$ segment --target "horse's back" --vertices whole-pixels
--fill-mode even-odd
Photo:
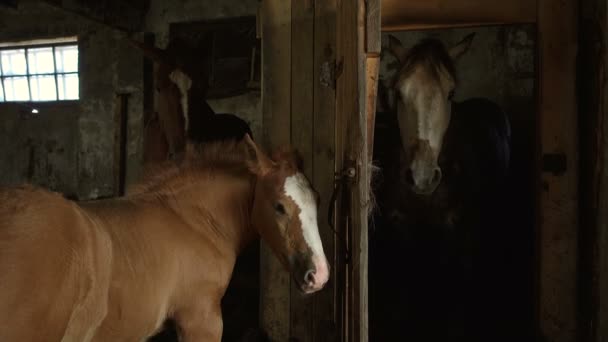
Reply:
[[[0,321],[4,323],[0,333],[0,341],[88,341],[105,315],[110,272],[111,250],[109,237],[74,203],[56,194],[30,186],[0,191]]]
[[[449,141],[460,148],[465,147],[472,155],[464,158],[474,166],[480,176],[495,184],[501,184],[508,172],[511,155],[511,129],[508,117],[499,105],[492,101],[484,98],[472,98],[456,104],[449,130],[450,134]],[[463,158],[462,153],[454,152],[459,158]]]

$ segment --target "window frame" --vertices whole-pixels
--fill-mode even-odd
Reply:
[[[11,103],[42,103],[46,102],[51,103],[61,102],[80,101],[80,90],[78,89],[78,99],[59,99],[59,92],[58,75],[78,75],[78,87],[80,87],[80,57],[79,57],[77,70],[73,72],[57,72],[57,67],[56,48],[66,46],[76,46],[79,55],[80,56],[80,49],[79,43],[76,39],[75,41],[25,44],[5,45],[0,46],[0,51],[11,50],[24,50],[26,69],[26,74],[5,76],[1,60],[0,63],[0,84],[2,87],[2,93],[3,99],[0,104]],[[40,48],[52,48],[54,73],[40,73],[30,74],[30,65],[28,55],[28,51],[31,49],[37,49]],[[56,98],[55,100],[46,100],[38,101],[32,100],[31,77],[34,76],[53,76],[55,84]],[[5,78],[26,77],[28,86],[29,100],[21,101],[8,101],[6,95]]]

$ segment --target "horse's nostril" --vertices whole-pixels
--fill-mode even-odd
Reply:
[[[438,184],[441,180],[442,176],[442,172],[440,168],[435,168],[433,173],[432,184]]]
[[[316,274],[315,270],[309,270],[305,273],[305,277],[304,279],[307,285],[314,285],[315,283],[315,274]]]
[[[406,184],[407,184],[411,186],[415,185],[415,183],[413,173],[411,169],[409,167],[405,172],[405,180]]]

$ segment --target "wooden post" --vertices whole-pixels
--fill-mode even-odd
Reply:
[[[336,149],[335,145],[336,123],[336,99],[334,73],[336,58],[336,16],[337,0],[314,0],[314,63],[312,73],[312,80],[314,88],[314,108],[312,120],[314,124],[313,173],[313,183],[321,198],[319,217],[318,215],[320,233],[326,255],[331,266],[330,279],[325,289],[313,296],[313,320],[314,341],[341,341],[340,336],[343,318],[341,309],[343,294],[339,279],[343,279],[344,269],[343,246],[328,224],[328,210],[334,187],[334,177]]]
[[[114,139],[115,146],[114,155],[114,196],[123,196],[125,193],[126,169],[127,141],[128,119],[128,94],[117,94],[116,98],[114,122],[114,128],[115,132]]]
[[[291,1],[279,0],[265,0],[261,2],[262,38],[262,100],[263,122],[264,129],[263,140],[267,149],[289,144],[291,140],[291,15]],[[290,337],[290,281],[289,274],[283,268],[268,246],[262,243],[260,250],[260,308],[261,326],[272,341],[288,341]]]
[[[337,29],[338,63],[337,92],[337,122],[347,130],[337,131],[337,155],[343,154],[338,161],[338,168],[349,178],[346,197],[348,203],[347,212],[341,212],[342,223],[347,229],[347,237],[351,258],[346,279],[347,298],[346,303],[346,315],[348,324],[345,333],[347,341],[368,341],[368,303],[367,282],[368,260],[367,222],[369,199],[369,171],[366,104],[366,70],[365,45],[366,23],[365,0],[347,1],[338,2]]]
[[[539,284],[538,284],[540,340],[556,342],[578,342],[577,329],[578,298],[577,292],[578,232],[578,141],[576,93],[577,17],[577,5],[575,1],[548,0],[538,0],[538,6],[539,104],[540,126],[539,124],[540,150],[539,167],[541,171],[540,184],[538,184],[540,217],[539,228]]]
[[[314,51],[313,47],[314,33],[314,2],[310,0],[292,1],[291,10],[291,90],[291,139],[293,147],[297,148],[304,161],[304,173],[313,182],[313,127],[314,123],[313,116],[314,99],[313,94],[313,77]],[[314,341],[312,328],[313,324],[313,296],[305,297],[301,295],[296,283],[292,282],[290,298],[290,338],[302,342],[310,342]]]
[[[578,85],[581,144],[580,195],[580,233],[581,245],[580,280],[579,287],[581,315],[579,321],[581,341],[599,342],[608,340],[608,181],[608,116],[606,104],[608,103],[608,88],[606,88],[608,55],[607,51],[608,27],[608,3],[604,0],[582,0],[580,11],[579,55]]]
[[[366,0],[366,29],[365,42],[366,64],[366,95],[365,99],[366,103],[368,158],[371,162],[373,159],[373,150],[377,92],[380,63],[381,45],[381,31],[380,27],[381,15],[381,0]]]

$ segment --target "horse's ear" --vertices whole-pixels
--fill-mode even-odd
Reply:
[[[465,53],[466,53],[471,45],[471,44],[476,33],[474,32],[468,35],[458,43],[449,49],[449,54],[452,59],[457,59]]]
[[[259,176],[262,176],[266,174],[276,167],[276,163],[269,158],[257,145],[251,138],[249,134],[245,134],[244,141],[249,151],[248,166],[251,172]]]
[[[403,64],[407,55],[408,51],[397,38],[392,35],[388,35],[388,51],[389,51],[398,59],[401,64]]]

